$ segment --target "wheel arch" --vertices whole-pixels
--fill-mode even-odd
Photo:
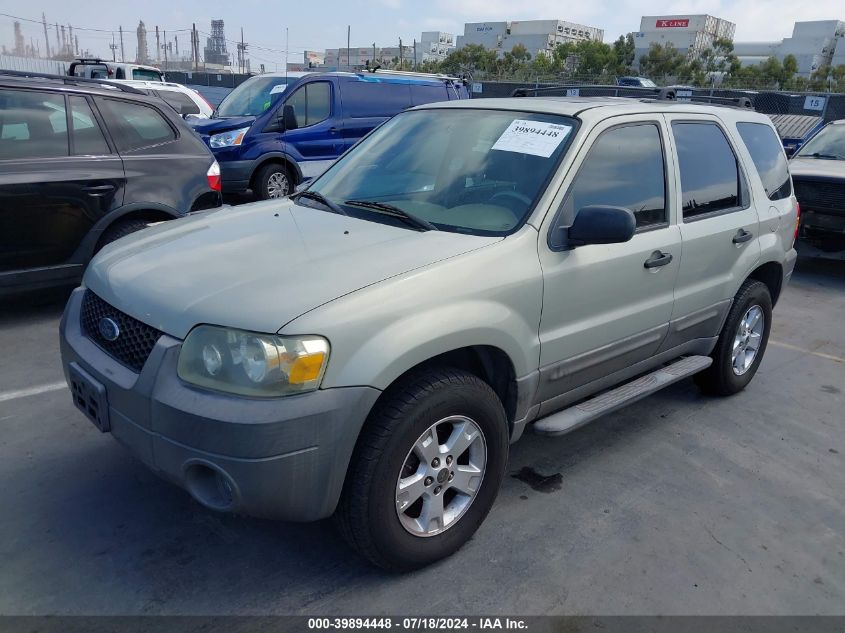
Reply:
[[[762,282],[768,287],[772,300],[772,306],[775,306],[781,293],[783,284],[783,266],[778,262],[770,261],[760,265],[756,268],[748,275],[747,279],[753,279]]]
[[[298,183],[302,181],[303,176],[300,168],[296,161],[286,154],[275,153],[263,156],[255,163],[250,176],[250,188],[254,190],[255,186],[255,179],[262,168],[269,164],[274,163],[280,164],[285,166],[296,182],[291,183],[291,187],[295,187]]]
[[[104,233],[111,227],[119,222],[131,219],[138,219],[153,222],[165,221],[180,218],[186,215],[170,207],[159,203],[148,203],[140,202],[126,205],[112,211],[103,217],[91,228],[74,255],[73,260],[87,262],[95,253]]]

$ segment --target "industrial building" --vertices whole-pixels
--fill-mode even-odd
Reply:
[[[211,20],[211,36],[207,38],[204,50],[204,60],[206,65],[223,66],[228,66],[230,63],[230,57],[227,49],[224,28],[224,20]]]
[[[424,32],[418,45],[418,61],[433,61],[438,62],[443,60],[452,52],[456,49],[456,43],[454,34],[436,31]]]
[[[690,60],[698,57],[703,50],[710,48],[717,39],[733,40],[736,26],[734,23],[709,15],[694,15],[642,16],[639,31],[634,33],[636,63],[643,56],[647,54],[652,44],[666,45],[671,44],[678,50],[686,53]]]
[[[752,65],[764,62],[770,57],[774,57],[781,61],[788,55],[794,56],[797,61],[799,74],[808,75],[824,66],[845,64],[845,22],[838,20],[795,22],[793,29],[792,36],[779,41],[757,42],[738,42],[734,44],[734,53],[743,65]]]
[[[588,40],[603,41],[604,30],[562,20],[533,20],[522,21],[465,23],[464,34],[457,37],[457,49],[472,44],[481,45],[488,49],[496,51],[499,56],[510,51],[517,45],[523,45],[533,57],[542,54],[550,54],[558,44]]]

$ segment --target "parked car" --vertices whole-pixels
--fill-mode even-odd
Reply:
[[[213,113],[214,108],[199,92],[181,84],[170,82],[136,81],[128,80],[124,82],[148,94],[159,97],[162,99],[184,118],[192,118],[209,119]]]
[[[224,193],[240,193],[251,189],[260,200],[287,196],[299,183],[322,173],[334,160],[371,130],[395,114],[412,106],[432,102],[468,98],[468,92],[460,80],[443,76],[406,73],[309,73],[265,74],[251,78],[233,90],[221,103],[211,120],[194,122],[194,128],[208,144],[221,166]]]
[[[820,130],[824,125],[823,117],[810,115],[786,114],[769,114],[777,130],[788,157],[793,156],[807,140]]]
[[[841,258],[845,253],[845,120],[838,120],[827,124],[804,144],[790,161],[790,168],[795,184],[796,195],[801,207],[801,230],[802,254]]]
[[[209,508],[307,522],[335,515],[343,535],[369,561],[392,570],[419,567],[451,554],[469,539],[489,513],[506,470],[508,448],[530,423],[541,434],[558,436],[692,374],[706,391],[731,396],[748,385],[761,363],[772,324],[772,309],[793,270],[796,204],[783,151],[769,118],[750,110],[642,100],[515,98],[443,102],[405,111],[375,130],[297,195],[179,220],[112,244],[96,257],[68,304],[61,325],[63,367],[76,404],[102,431],[109,431],[140,459]]]
[[[131,63],[106,61],[98,58],[80,58],[73,61],[68,68],[68,75],[83,78],[121,80],[136,80],[164,82],[164,73],[158,68],[151,66]]]
[[[183,216],[189,211],[221,206],[219,169],[212,155],[181,118],[159,99],[145,95],[133,87],[95,80],[0,71],[0,293],[78,282],[90,257],[106,244],[151,223]]]
[[[616,83],[619,86],[641,87],[656,88],[657,86],[652,80],[643,77],[629,76],[625,76],[621,77],[618,77]]]

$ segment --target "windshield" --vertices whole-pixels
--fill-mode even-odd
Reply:
[[[802,147],[798,153],[799,156],[811,156],[815,154],[825,157],[845,157],[845,124],[837,124],[835,125],[828,125],[812,138]]]
[[[392,218],[361,202],[389,205],[438,229],[480,235],[507,235],[521,225],[544,190],[574,132],[576,120],[565,116],[495,110],[453,109],[432,109],[402,113],[376,130],[314,182],[309,190],[342,207],[349,215],[382,222]]]
[[[257,76],[248,80],[236,88],[223,99],[215,116],[222,117],[257,116],[261,114],[271,106],[283,93],[289,84],[293,83],[299,79],[294,77],[264,76]]]
[[[161,82],[162,80],[162,75],[160,71],[152,69],[148,69],[134,68],[132,71],[132,80],[143,80]]]

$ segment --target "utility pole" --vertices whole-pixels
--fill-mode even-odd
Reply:
[[[164,51],[164,69],[166,72],[167,68],[167,63],[168,59],[167,42],[166,31],[163,31],[163,35],[164,43],[163,47]]]
[[[42,12],[42,21],[44,33],[46,50],[46,57],[49,58],[51,57],[49,42],[48,31],[46,20],[45,12]]]
[[[348,25],[347,34],[347,65],[349,70],[351,70],[351,25]]]
[[[73,54],[75,54],[74,45],[74,37],[73,32],[72,25],[68,24],[68,40],[69,48]]]
[[[286,27],[285,51],[285,76],[287,80],[288,66],[289,44],[289,27]]]
[[[417,45],[416,40],[414,37],[413,44],[414,55],[413,64],[413,69],[416,70],[417,68]]]
[[[155,29],[156,33],[156,60],[157,62],[160,57],[160,42],[159,27],[156,25]]]
[[[179,55],[178,38],[178,34],[174,36],[175,45],[175,49],[177,60],[178,62]]]
[[[399,41],[399,69],[401,70],[403,66],[403,51],[402,40],[400,36]]]
[[[376,59],[376,44],[374,41],[373,46],[373,52],[371,68],[375,69]]]
[[[120,41],[121,59],[122,62],[125,61],[124,44],[122,26],[119,26]]]
[[[116,61],[116,52],[117,46],[115,42],[115,37],[113,31],[112,34],[112,42],[109,46],[110,50],[111,48],[113,58],[113,62]]]
[[[192,54],[194,62],[194,67],[196,72],[200,71],[199,70],[198,61],[198,35],[196,29],[195,23],[192,23],[192,33],[191,37],[192,47]]]

